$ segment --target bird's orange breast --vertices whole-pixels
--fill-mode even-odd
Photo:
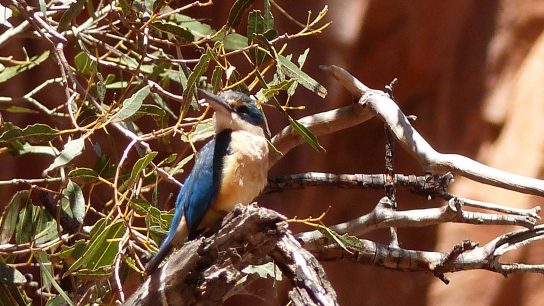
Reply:
[[[230,146],[230,154],[225,157],[223,166],[221,187],[217,197],[212,205],[212,209],[228,212],[232,210],[236,204],[249,204],[255,197],[259,195],[267,183],[268,161],[268,144],[265,138],[245,131],[233,131]]]

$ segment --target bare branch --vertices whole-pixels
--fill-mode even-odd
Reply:
[[[536,219],[532,217],[530,211],[523,215],[502,215],[465,211],[461,209],[462,203],[454,198],[449,201],[447,205],[437,208],[421,209],[402,211],[397,211],[392,208],[392,203],[387,197],[383,197],[378,203],[372,212],[350,221],[331,226],[330,229],[340,234],[346,234],[358,236],[371,231],[391,227],[422,227],[450,222],[459,223],[490,225],[518,225],[532,228],[536,223]],[[320,245],[325,237],[319,230],[297,234],[297,238],[303,242],[306,249],[312,251],[316,245]]]
[[[370,119],[374,116],[369,109],[357,104],[354,104],[333,110],[316,114],[302,118],[297,121],[309,129],[314,135],[318,136],[330,134],[362,123]],[[284,155],[295,147],[305,142],[291,126],[287,126],[281,131],[273,137],[271,141],[275,148]],[[283,156],[271,151],[269,158],[269,167],[272,167]]]
[[[170,305],[204,304],[209,305],[218,305],[234,292],[238,292],[243,284],[242,280],[246,273],[242,272],[243,268],[251,264],[260,264],[270,260],[270,255],[282,271],[292,277],[294,287],[289,296],[294,305],[337,305],[335,293],[325,277],[324,270],[313,256],[303,249],[286,228],[285,217],[273,211],[251,205],[249,206],[239,206],[225,217],[219,231],[207,238],[188,242],[168,259],[163,267],[147,278],[137,291],[128,299],[125,305],[155,305],[158,300],[166,301]]]
[[[308,187],[327,186],[342,188],[373,189],[381,189],[385,188],[386,182],[386,175],[382,174],[337,174],[329,173],[308,172],[283,176],[269,177],[268,184],[263,192],[264,194],[278,192],[286,190],[301,189]],[[397,174],[393,175],[393,184],[400,187],[405,187],[416,193],[426,196],[433,196],[442,197],[446,191],[447,187],[453,182],[453,177],[449,172],[443,175],[425,176],[421,176]]]
[[[415,272],[419,271],[430,272],[440,277],[444,273],[480,269],[488,270],[506,275],[515,272],[523,272],[544,273],[544,265],[538,264],[534,265],[517,263],[503,263],[499,262],[500,257],[507,252],[517,249],[531,242],[544,239],[544,224],[529,229],[508,233],[493,240],[481,247],[476,244],[466,241],[454,247],[452,251],[448,253],[419,251],[405,249],[383,245],[372,241],[361,239],[359,250],[351,253],[338,245],[323,240],[321,244],[314,245],[311,252],[320,260],[344,260],[367,265],[373,265],[395,270]],[[446,278],[442,279],[447,282]]]
[[[444,171],[452,171],[479,182],[524,193],[544,196],[544,181],[539,179],[514,174],[487,166],[464,156],[456,154],[445,154],[437,152],[413,127],[394,101],[388,95],[382,91],[370,89],[361,83],[345,70],[334,65],[322,67],[340,81],[353,95],[359,99],[358,103],[368,108],[386,124],[406,151],[410,153],[421,164],[425,171],[433,173]]]

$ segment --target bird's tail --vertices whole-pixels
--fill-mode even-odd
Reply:
[[[172,245],[169,243],[162,247],[161,247],[158,253],[146,264],[145,269],[145,274],[147,275],[151,275],[158,267],[165,257],[169,254],[171,249],[172,249]]]
[[[188,230],[184,215],[182,216],[177,223],[176,227],[176,218],[174,217],[173,223],[167,236],[161,245],[159,250],[157,254],[146,264],[145,271],[145,275],[151,275],[159,266],[164,259],[170,252],[173,248],[179,246],[187,239],[188,235]]]

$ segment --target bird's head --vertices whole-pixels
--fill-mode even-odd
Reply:
[[[264,133],[263,128],[265,124],[265,119],[261,110],[257,107],[255,99],[241,92],[231,90],[225,91],[218,95],[213,94],[199,89],[201,95],[209,104],[213,109],[215,113],[215,125],[216,133],[227,129],[236,130],[242,130],[262,136]]]

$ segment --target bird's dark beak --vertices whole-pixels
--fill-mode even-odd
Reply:
[[[234,112],[232,108],[225,100],[218,96],[207,91],[200,89],[198,89],[199,94],[201,98],[205,99],[214,110],[216,112],[229,113]]]

